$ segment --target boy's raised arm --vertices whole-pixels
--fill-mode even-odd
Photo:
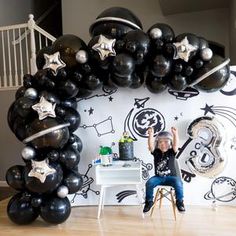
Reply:
[[[150,127],[148,130],[148,135],[149,133],[148,140],[148,148],[150,152],[153,152],[155,148],[154,145],[154,132],[153,128]]]
[[[172,147],[175,153],[176,152],[178,151],[179,143],[179,137],[177,128],[173,127],[172,126],[171,131],[173,135],[173,140]]]

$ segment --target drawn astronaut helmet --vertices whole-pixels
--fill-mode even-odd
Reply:
[[[158,145],[158,142],[161,140],[168,140],[169,146],[172,146],[173,136],[170,132],[166,131],[162,131],[158,133],[156,137],[156,145]]]

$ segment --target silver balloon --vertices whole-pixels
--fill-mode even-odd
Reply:
[[[87,62],[88,60],[88,55],[86,51],[84,50],[79,50],[76,54],[76,61],[81,64],[83,64]]]
[[[26,97],[30,99],[36,99],[38,95],[38,93],[36,89],[32,88],[29,88],[25,91],[24,96],[25,97]]]
[[[189,136],[193,139],[197,139],[201,146],[200,153],[193,156],[187,158],[186,163],[187,165],[193,173],[200,175],[204,177],[213,178],[220,174],[224,169],[227,163],[227,157],[225,147],[226,138],[225,129],[222,123],[218,121],[215,117],[208,117],[204,116],[196,119],[190,124],[187,131]]]
[[[201,50],[200,54],[201,58],[205,61],[207,61],[211,60],[211,59],[213,55],[213,53],[211,49],[209,48],[205,48]]]
[[[35,151],[35,149],[31,147],[27,146],[23,148],[21,152],[22,157],[26,160],[30,160],[34,158],[36,154]]]
[[[63,185],[61,185],[57,190],[57,196],[61,198],[64,198],[68,195],[69,191],[68,187],[67,187]]]
[[[153,28],[150,32],[151,33],[149,33],[151,38],[156,39],[161,38],[162,37],[162,33],[161,29],[157,28]]]

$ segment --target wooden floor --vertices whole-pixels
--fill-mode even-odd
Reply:
[[[70,218],[64,223],[60,225],[54,226],[47,224],[40,219],[39,219],[30,225],[24,226],[19,226],[10,222],[6,214],[6,207],[8,200],[4,200],[0,202],[0,235],[6,236],[10,235],[19,236],[53,236],[51,235],[62,236],[72,235],[81,236],[91,236],[95,235],[104,236],[141,236],[145,235],[150,236],[158,235],[163,236],[172,236],[176,235],[181,236],[213,236],[222,235],[227,236],[232,235],[236,236],[236,207],[219,207],[217,211],[213,211],[211,208],[203,207],[189,206],[186,213],[183,215],[179,214],[176,223],[173,219],[173,216],[171,210],[168,206],[164,206],[161,210],[157,208],[152,219],[147,216],[143,219],[140,215],[140,208],[135,206],[118,206],[120,207],[105,206],[104,212],[100,220],[96,219],[97,207],[81,207],[73,208]]]

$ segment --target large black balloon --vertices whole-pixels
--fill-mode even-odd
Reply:
[[[180,91],[185,89],[188,86],[187,81],[185,77],[179,74],[174,74],[171,78],[169,84],[170,88],[174,90]]]
[[[207,92],[213,92],[218,90],[224,86],[227,82],[229,80],[230,74],[230,69],[229,65],[227,65],[225,66],[208,76],[200,82],[195,86],[198,89],[203,90]],[[215,67],[221,64],[224,60],[223,58],[217,55],[214,55],[211,60],[211,61],[204,65],[198,72],[196,76],[196,79],[213,69]]]
[[[23,141],[27,136],[26,121],[20,117],[16,117],[16,119],[14,121],[13,126],[12,128],[15,135],[20,141]]]
[[[136,15],[129,10],[125,8],[119,7],[112,7],[105,10],[97,16],[97,21],[96,21],[91,25],[89,30],[92,37],[102,34],[104,35],[108,35],[114,38],[120,38],[124,35],[130,31],[138,28],[142,29],[142,25],[140,21]]]
[[[44,201],[43,202],[40,208],[40,215],[46,222],[54,224],[59,224],[64,222],[69,216],[71,212],[71,207],[68,198],[50,197]]]
[[[25,188],[24,175],[24,166],[18,165],[16,165],[9,168],[6,173],[6,180],[8,185],[13,188],[17,190],[23,190]]]
[[[15,98],[16,100],[21,97],[23,97],[27,88],[23,86],[19,87],[21,88],[18,88],[15,94]]]
[[[65,176],[63,180],[63,184],[68,187],[69,191],[69,194],[71,194],[75,193],[81,189],[83,184],[83,179],[81,175],[80,174],[73,171],[71,172],[70,172]]]
[[[36,63],[37,67],[40,71],[41,68],[42,70],[45,64],[45,61],[44,54],[50,54],[48,55],[52,54],[52,46],[49,46],[45,47],[41,49],[37,52],[36,59]]]
[[[150,74],[148,74],[146,80],[146,85],[148,90],[153,93],[160,93],[164,91],[167,87],[168,86],[164,83],[162,78],[156,77]]]
[[[70,145],[78,151],[81,152],[83,147],[82,141],[81,140],[77,135],[73,134],[72,134],[69,139],[68,142]]]
[[[29,172],[32,170],[32,166],[30,165],[26,166],[25,174],[24,179],[25,177],[25,184],[26,188],[32,192],[37,193],[50,193],[57,188],[60,184],[63,178],[63,172],[61,167],[60,164],[56,163],[52,163],[49,165],[57,171],[53,173],[48,175],[43,183],[37,178],[28,176]]]
[[[156,77],[164,77],[168,75],[170,73],[171,69],[171,63],[170,59],[165,58],[163,55],[158,55],[154,58],[153,63],[151,68],[152,74]]]
[[[30,199],[24,198],[22,194],[20,193],[18,193],[10,199],[10,200],[7,207],[7,213],[10,220],[17,224],[22,225],[29,224],[33,222],[38,216],[39,214],[38,210],[34,208],[31,204],[31,203]]]
[[[23,118],[27,118],[31,113],[32,115],[33,111],[31,107],[35,104],[35,100],[34,102],[32,99],[25,97],[21,97],[19,98],[15,101],[14,110]]]
[[[36,149],[45,148],[61,148],[67,143],[69,136],[69,131],[67,127],[65,127],[60,129],[52,131],[35,139],[30,142]],[[28,124],[27,128],[27,132],[28,136],[31,136],[43,130],[55,127],[61,124],[62,124],[66,123],[57,118],[47,118],[43,120],[41,120],[35,119],[32,123]]]
[[[75,66],[78,64],[76,60],[76,53],[80,50],[87,50],[87,47],[84,41],[75,35],[67,34],[60,37],[53,43],[52,47],[54,52],[60,51],[60,56],[63,62],[65,62],[67,67],[70,68]]]
[[[66,145],[60,152],[60,161],[63,165],[64,166],[68,169],[74,170],[73,169],[79,164],[80,158],[80,153],[76,149],[69,145]]]
[[[76,83],[69,79],[65,80],[62,80],[58,83],[57,88],[56,90],[58,95],[63,99],[68,99],[72,98],[76,96],[79,90],[79,89],[76,84]]]

